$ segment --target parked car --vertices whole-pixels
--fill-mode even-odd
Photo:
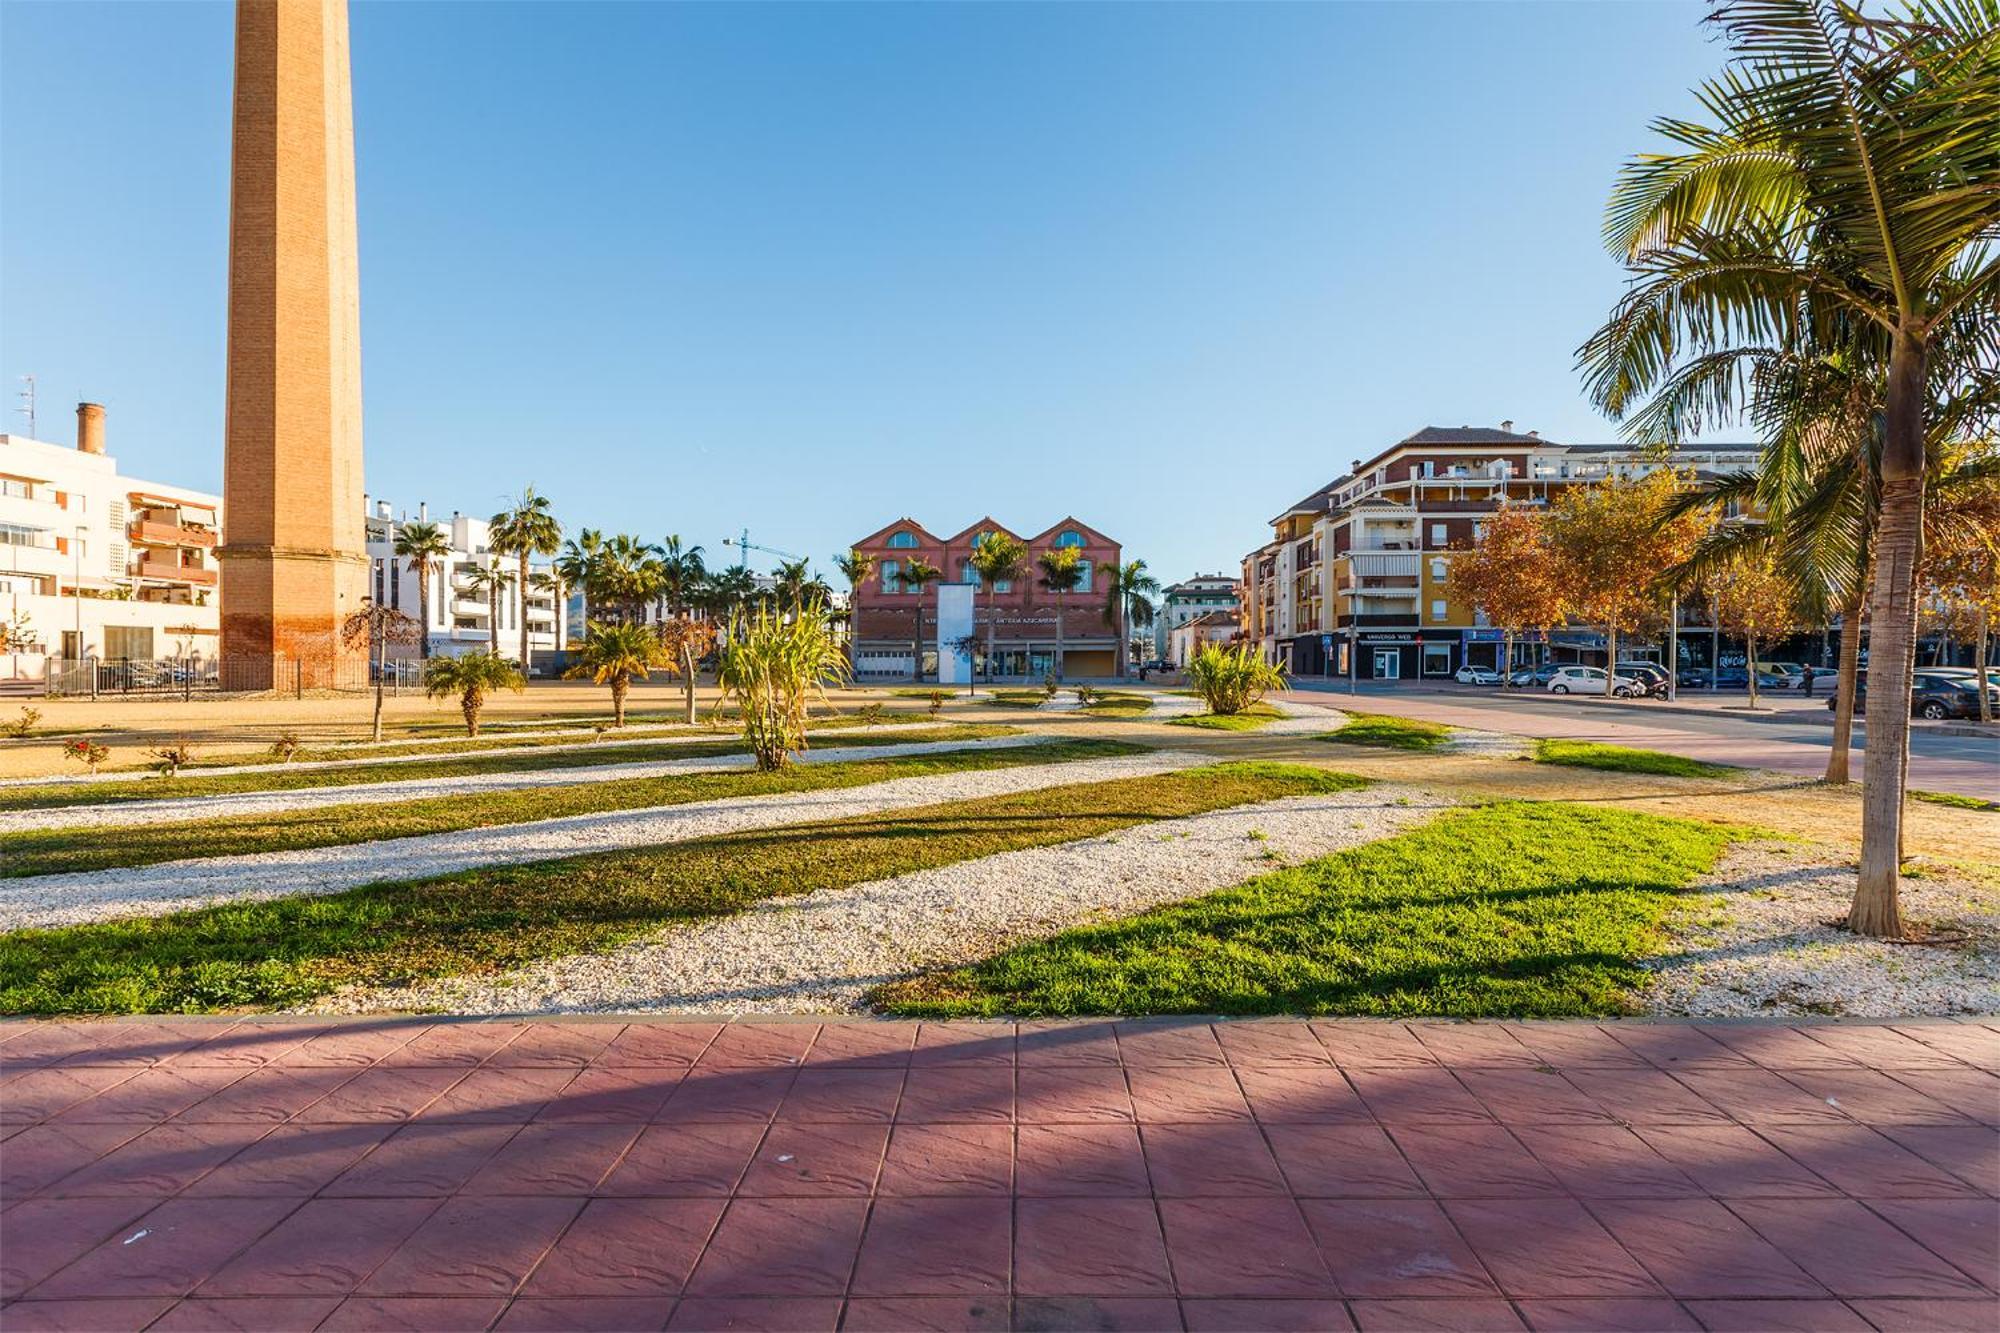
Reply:
[[[1666,698],[1669,692],[1670,678],[1665,668],[1657,663],[1641,661],[1620,661],[1615,669],[1622,676],[1628,676],[1641,683],[1642,693],[1649,697]]]
[[[1913,715],[1932,720],[1977,718],[1979,714],[1978,686],[1974,673],[1968,671],[1965,675],[1945,674],[1933,669],[1919,669],[1913,677],[1911,708]],[[1858,711],[1866,704],[1867,673],[1859,673],[1856,678],[1855,702]],[[1996,714],[2000,714],[2000,684],[1988,683],[1989,708]],[[1830,695],[1826,703],[1830,711],[1836,707],[1837,698]]]
[[[1760,688],[1762,688],[1761,677],[1766,674],[1772,677],[1774,682],[1770,688],[1785,689],[1798,689],[1802,687],[1805,669],[1801,664],[1786,662],[1771,662],[1759,661],[1758,666],[1760,673]]]
[[[1545,687],[1560,669],[1559,665],[1546,663],[1530,668],[1518,668],[1509,679],[1509,684],[1515,687]]]
[[[1608,693],[1621,697],[1631,697],[1643,692],[1644,686],[1636,679],[1627,675],[1608,676],[1604,669],[1585,665],[1566,665],[1559,668],[1547,685],[1549,691],[1560,694],[1604,694]]]
[[[1682,689],[1726,689],[1748,689],[1749,673],[1742,667],[1724,666],[1713,672],[1706,668],[1690,668],[1680,673],[1679,684]],[[1782,677],[1765,672],[1759,665],[1758,684],[1760,689],[1785,688]]]
[[[1468,664],[1459,668],[1454,677],[1460,683],[1482,686],[1501,684],[1502,677],[1497,670]]]

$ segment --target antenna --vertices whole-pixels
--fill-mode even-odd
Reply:
[[[20,376],[24,386],[16,395],[23,401],[23,405],[14,410],[28,418],[28,439],[39,439],[37,424],[36,397],[36,381],[32,373]]]

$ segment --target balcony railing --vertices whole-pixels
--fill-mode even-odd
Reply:
[[[140,559],[135,566],[135,572],[140,578],[183,583],[202,586],[212,586],[218,583],[218,571],[207,567],[181,564],[172,561],[152,559]]]
[[[129,524],[129,536],[133,542],[145,545],[203,549],[214,548],[218,535],[210,529],[140,519]]]

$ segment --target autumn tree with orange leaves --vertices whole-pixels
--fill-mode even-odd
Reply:
[[[1455,551],[1448,564],[1446,586],[1452,599],[1472,605],[1503,632],[1502,688],[1511,682],[1514,640],[1528,629],[1545,633],[1566,616],[1565,594],[1542,514],[1522,507],[1502,507],[1485,520],[1483,532],[1473,546]]]
[[[1767,552],[1747,553],[1712,573],[1706,581],[1720,629],[1745,641],[1750,709],[1758,708],[1758,644],[1799,630],[1806,622],[1799,609],[1797,585],[1776,570]]]
[[[1612,478],[1601,483],[1572,486],[1554,502],[1545,519],[1558,582],[1563,587],[1572,617],[1604,629],[1607,643],[1607,673],[1615,676],[1619,637],[1632,634],[1659,617],[1666,588],[1665,573],[1689,558],[1707,523],[1699,514],[1673,516],[1667,505],[1680,486],[1675,473],[1663,467],[1638,480]]]

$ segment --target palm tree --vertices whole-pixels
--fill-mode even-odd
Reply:
[[[993,531],[982,534],[975,540],[970,561],[988,595],[987,678],[990,684],[996,651],[996,625],[998,610],[994,600],[1001,582],[1010,584],[1025,573],[1027,549],[1023,542],[1004,532]]]
[[[1698,366],[1708,402],[1724,408],[1756,389],[1738,373],[1735,356],[1747,344],[1846,346],[1884,374],[1878,520],[1871,550],[1870,762],[1864,773],[1862,857],[1848,928],[1865,935],[1901,936],[1899,856],[1927,466],[1928,407],[1935,394],[1931,357],[1943,340],[1972,330],[1989,344],[2000,321],[2000,106],[2000,27],[1987,0],[1935,0],[1887,20],[1826,0],[1732,0],[1712,16],[1732,44],[1732,69],[1699,92],[1712,124],[1662,119],[1655,127],[1684,151],[1638,157],[1624,171],[1607,215],[1607,237],[1635,276],[1607,323],[1582,351],[1597,402],[1618,417],[1676,373]]]
[[[1151,627],[1156,610],[1150,596],[1160,591],[1159,581],[1149,575],[1144,560],[1137,560],[1121,565],[1112,565],[1107,580],[1107,599],[1103,614],[1105,624],[1118,635],[1117,654],[1117,673],[1122,678],[1127,674],[1129,662],[1129,644],[1133,631]]]
[[[848,648],[850,668],[857,666],[857,652],[854,617],[860,587],[873,577],[878,564],[877,556],[855,548],[834,557],[835,566],[850,584]]]
[[[775,577],[774,591],[781,609],[787,612],[795,613],[805,600],[812,585],[816,582],[811,573],[808,559],[802,559],[780,562]]]
[[[494,554],[515,556],[518,560],[516,583],[523,591],[519,633],[519,660],[525,670],[530,662],[526,590],[530,585],[529,561],[533,555],[554,556],[562,546],[562,530],[547,498],[537,494],[532,484],[526,488],[511,508],[493,516],[489,526],[489,544]]]
[[[591,601],[616,610],[617,619],[643,622],[645,607],[661,597],[666,579],[660,548],[628,534],[618,534],[605,541],[601,551],[601,566],[596,573],[599,589],[592,593]]]
[[[490,629],[489,634],[490,651],[498,656],[501,624],[501,599],[505,590],[513,584],[514,575],[496,562],[492,565],[475,567],[466,577],[468,589],[475,593],[484,595],[488,604]]]
[[[419,640],[420,658],[429,659],[430,601],[431,574],[451,554],[450,542],[438,525],[427,521],[401,524],[395,539],[394,552],[397,557],[405,560],[417,581],[422,632]]]
[[[701,585],[707,574],[703,547],[698,544],[686,547],[678,533],[668,536],[657,549],[661,583],[661,596],[670,614],[684,615],[693,609]]]
[[[583,529],[576,538],[565,543],[553,566],[564,588],[583,589],[586,594],[586,601],[602,567],[604,540],[601,530]],[[596,606],[587,604],[586,611],[593,616],[599,610]]]
[[[431,660],[426,664],[424,678],[426,694],[433,698],[445,698],[457,693],[470,738],[479,735],[479,717],[487,695],[497,689],[510,689],[518,693],[525,687],[525,680],[514,665],[493,652],[474,652],[461,655],[448,655]]]
[[[927,587],[943,577],[943,570],[917,557],[913,557],[899,570],[898,577],[904,589],[917,595],[915,607],[915,630],[912,680],[919,682],[923,681],[923,631],[924,617],[923,596]]]
[[[1076,548],[1064,546],[1044,551],[1036,558],[1040,570],[1038,581],[1041,587],[1055,594],[1057,600],[1055,677],[1060,682],[1064,677],[1065,655],[1065,635],[1064,612],[1067,594],[1077,589],[1082,579],[1081,560]]]
[[[577,651],[577,659],[564,674],[570,678],[588,677],[596,683],[609,685],[612,695],[615,727],[624,728],[627,692],[632,678],[647,678],[650,668],[664,664],[662,641],[651,627],[634,623],[592,623]]]

